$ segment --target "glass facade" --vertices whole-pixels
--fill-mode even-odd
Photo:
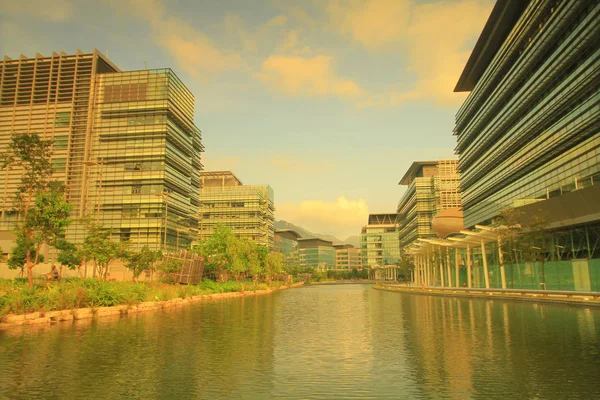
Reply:
[[[334,270],[336,257],[335,251],[332,242],[319,239],[298,239],[299,264],[301,268],[310,268],[323,271],[326,270]]]
[[[525,2],[522,13],[507,30],[507,35],[488,62],[480,67],[482,71],[471,88],[457,86],[457,90],[472,90],[456,117],[457,151],[459,155],[465,226],[470,227],[491,222],[504,209],[547,199],[600,182],[600,24],[600,4],[596,1],[545,1]],[[469,75],[474,69],[470,61],[463,75]],[[479,42],[492,41],[483,35]],[[480,55],[474,53],[472,60]]]
[[[171,250],[188,247],[197,236],[201,162],[201,132],[193,123],[194,97],[170,69],[122,72],[96,49],[93,53],[71,55],[54,53],[50,58],[39,55],[34,59],[6,60],[0,63],[1,85],[0,94],[0,145],[6,146],[12,132],[35,132],[44,138],[54,140],[53,166],[55,179],[66,183],[68,200],[73,204],[72,223],[65,234],[68,241],[81,242],[85,236],[85,228],[78,220],[87,214],[112,231],[113,239],[129,242],[132,249],[138,249],[145,245],[153,249]],[[18,171],[1,171],[4,200],[0,229],[10,229],[18,217],[12,211],[11,199],[18,181]]]
[[[362,266],[371,268],[375,266],[392,265],[398,263],[400,258],[400,249],[397,222],[398,214],[395,213],[391,214],[369,214],[369,224],[363,227],[361,233],[361,244]]]
[[[212,235],[217,224],[221,224],[230,228],[237,237],[244,237],[270,249],[274,247],[274,191],[269,185],[242,185],[230,171],[202,172],[203,187],[200,192],[200,201],[199,212],[200,216],[199,239],[202,240]]]
[[[283,258],[284,266],[289,269],[295,268],[299,266],[298,241],[299,235],[295,231],[287,230],[282,230],[278,231],[275,231],[274,240],[274,251],[282,254]]]
[[[446,159],[437,161],[418,161],[413,164],[399,183],[408,187],[398,203],[397,210],[398,214],[400,247],[407,248],[418,238],[436,237],[432,227],[432,222],[435,215],[443,210],[461,207],[460,178],[458,171],[458,160]]]

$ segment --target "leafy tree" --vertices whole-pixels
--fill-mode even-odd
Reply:
[[[116,242],[110,239],[110,231],[104,228],[100,225],[92,221],[87,221],[88,225],[88,233],[81,247],[81,254],[83,259],[93,261],[94,265],[94,277],[96,273],[105,281],[109,271],[110,263],[115,260],[121,258],[126,258],[126,243]]]
[[[78,269],[83,261],[81,253],[76,245],[63,239],[56,240],[54,247],[59,251],[57,256],[57,260],[61,265],[61,270],[62,266],[66,266],[68,269],[73,270]]]
[[[29,251],[30,257],[37,258],[38,262],[43,262],[44,258],[41,254],[38,255],[34,246],[30,245],[29,249],[26,249],[26,243],[22,235],[17,235],[16,240],[16,246],[12,250],[11,255],[7,262],[9,269],[19,269],[21,270],[20,274],[22,278],[24,274],[24,269],[27,263],[27,250]]]
[[[146,245],[138,252],[132,252],[127,255],[127,260],[125,264],[126,268],[132,271],[134,281],[138,279],[139,275],[144,271],[150,268],[157,261],[162,258],[162,253],[159,251],[154,251],[150,250]]]
[[[223,280],[226,266],[230,265],[232,261],[229,245],[235,240],[232,230],[220,224],[215,227],[214,233],[208,238],[204,240],[192,250],[203,255],[205,262],[205,270],[208,274],[213,276],[218,281]]]
[[[70,222],[68,217],[71,207],[64,198],[64,186],[56,182],[50,182],[52,171],[51,159],[52,151],[52,140],[42,140],[37,133],[13,133],[6,152],[0,154],[0,165],[2,169],[15,168],[21,171],[21,180],[15,197],[14,206],[20,215],[20,220],[15,231],[18,241],[22,241],[22,246],[28,278],[29,287],[33,287],[33,268],[40,260],[40,248],[45,243],[51,244],[61,234]]]
[[[283,272],[283,259],[280,253],[271,252],[267,254],[266,259],[265,268],[265,272],[267,276],[269,283],[272,278],[277,275]]]

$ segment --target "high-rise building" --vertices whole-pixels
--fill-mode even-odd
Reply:
[[[489,224],[505,209],[536,203],[535,210],[544,208],[547,201],[580,190],[595,191],[587,188],[600,182],[600,110],[599,106],[600,76],[599,60],[600,38],[600,1],[524,1],[497,1],[454,91],[471,92],[457,114],[454,132],[457,137],[465,226],[470,228],[478,224]],[[555,218],[567,218],[566,212],[579,212],[581,208],[574,203]],[[577,220],[583,222],[593,217],[578,216]],[[568,198],[582,197],[584,192]]]
[[[362,268],[372,268],[376,266],[393,265],[398,263],[400,259],[400,255],[399,238],[397,226],[398,213],[378,213],[376,214],[369,214],[368,224],[361,229],[361,242]]]
[[[274,191],[269,185],[245,185],[230,171],[209,171],[201,173],[200,208],[199,240],[202,240],[209,237],[213,234],[215,227],[219,224],[229,227],[237,237],[246,238],[270,249],[274,247]]]
[[[334,244],[335,254],[335,269],[337,270],[350,271],[354,269],[358,270],[362,270],[362,260],[361,249],[357,248],[350,244],[341,243],[343,244]]]
[[[442,211],[452,209],[459,209],[461,205],[461,198],[459,185],[458,160],[447,159],[436,161],[417,161],[412,164],[398,184],[408,186],[399,202],[397,210],[398,214],[400,247],[407,249],[418,238],[436,237],[432,225],[434,217]]]
[[[293,230],[289,229],[282,229],[280,230],[276,230],[274,236],[274,251],[282,254],[284,266],[289,269],[299,266],[298,239],[301,238],[300,234]]]
[[[298,238],[299,264],[301,268],[310,268],[322,271],[335,269],[335,250],[332,242],[318,238]]]
[[[36,132],[43,138],[54,141],[52,164],[54,168],[54,178],[65,183],[67,199],[73,206],[72,217],[74,221],[67,230],[66,239],[75,242],[83,241],[85,229],[79,219],[87,214],[111,231],[115,240],[128,241],[134,250],[145,245],[153,249],[171,250],[188,247],[197,234],[201,162],[201,133],[194,123],[194,96],[170,69],[130,71],[122,71],[97,50],[86,54],[78,50],[74,55],[53,53],[49,58],[38,53],[34,59],[23,56],[14,60],[6,56],[0,64],[0,147],[6,147],[12,133]],[[12,202],[18,181],[19,170],[0,171],[3,200],[0,229],[9,230],[18,218]]]

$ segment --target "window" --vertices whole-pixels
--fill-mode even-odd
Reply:
[[[131,194],[141,194],[142,189],[142,185],[140,184],[133,184],[131,188]]]
[[[71,113],[69,112],[58,112],[57,114],[56,112],[55,122],[55,126],[60,127],[64,127],[69,126],[70,121],[71,117]]]
[[[122,211],[122,217],[126,218],[137,217],[139,214],[139,206],[125,205],[124,204]]]
[[[66,158],[55,158],[51,160],[51,163],[53,171],[54,172],[64,172],[66,169]]]
[[[58,136],[55,136],[54,139],[54,149],[66,149],[68,145],[68,136],[66,135],[62,135]]]

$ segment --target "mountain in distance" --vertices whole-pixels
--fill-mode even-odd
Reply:
[[[360,237],[359,235],[355,235],[349,237],[344,240],[344,243],[350,244],[357,248],[359,248],[361,247],[360,242]]]
[[[319,238],[325,240],[331,241],[335,244],[344,243],[352,244],[356,247],[360,247],[360,243],[357,236],[352,236],[347,239],[352,239],[356,238],[356,242],[352,242],[344,241],[340,240],[334,236],[316,233],[311,232],[301,227],[288,222],[283,220],[279,220],[275,222],[275,230],[286,229],[290,229],[296,231],[303,238]]]

